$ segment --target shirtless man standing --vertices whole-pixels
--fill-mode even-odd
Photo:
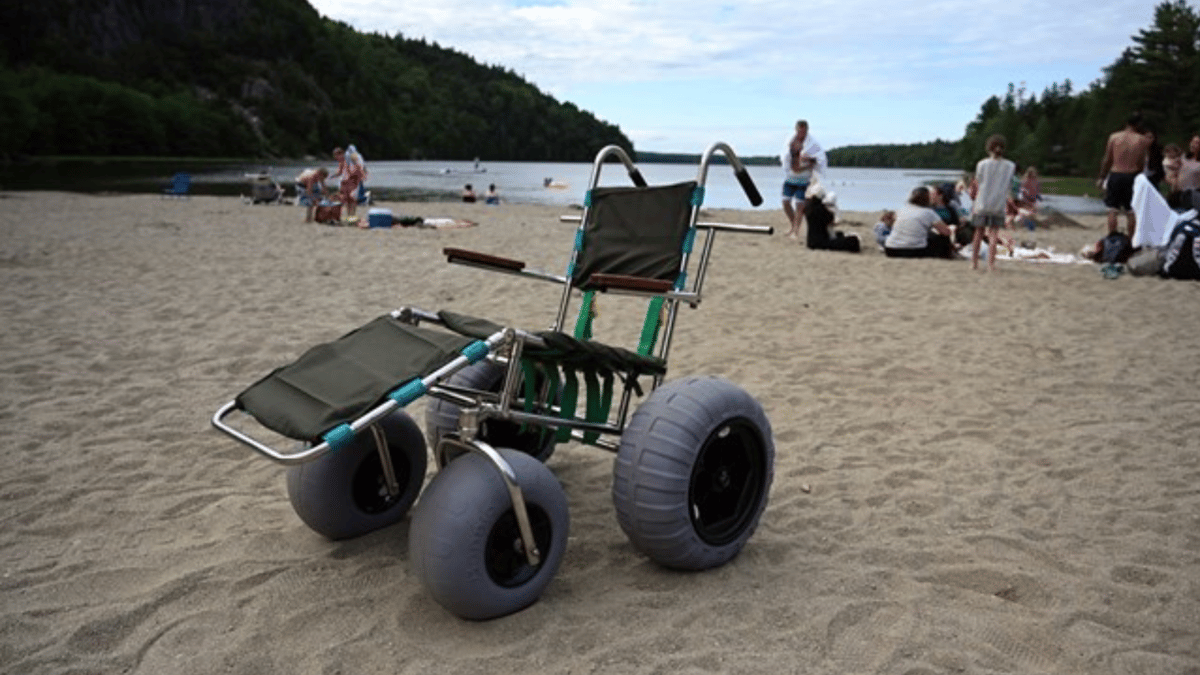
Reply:
[[[1110,135],[1100,169],[1097,185],[1104,189],[1109,233],[1116,231],[1118,210],[1126,214],[1128,235],[1132,241],[1136,228],[1136,219],[1131,205],[1135,178],[1145,168],[1151,138],[1138,132],[1142,122],[1140,112],[1134,112],[1128,119],[1125,128]]]

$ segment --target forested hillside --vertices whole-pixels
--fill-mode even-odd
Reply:
[[[632,144],[619,128],[545,94],[509,70],[479,64],[466,55],[421,40],[357,32],[344,24],[323,18],[303,0],[20,0],[0,5],[0,157],[31,155],[153,155],[247,157],[293,157],[327,153],[331,147],[352,142],[374,159],[463,159],[567,161],[589,161],[598,147],[614,142],[632,151]]]
[[[1185,146],[1189,138],[1200,130],[1200,14],[1184,0],[1170,0],[1156,6],[1153,24],[1131,35],[1131,43],[1095,83],[1078,93],[1070,81],[1052,85],[1038,96],[1012,84],[1004,95],[988,98],[958,143],[935,142],[930,144],[850,147],[830,150],[830,162],[842,166],[901,166],[915,168],[971,168],[982,155],[986,137],[996,132],[1008,139],[1008,155],[1023,166],[1036,165],[1044,175],[1096,175],[1108,135],[1121,127],[1132,111],[1142,111],[1147,130],[1154,131],[1161,144],[1173,143]]]

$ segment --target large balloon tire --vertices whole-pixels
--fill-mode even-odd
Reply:
[[[699,570],[720,566],[738,555],[754,532],[766,505],[773,476],[774,446],[770,425],[760,404],[750,394],[724,379],[691,377],[667,383],[654,391],[637,409],[623,433],[615,465],[612,495],[619,523],[635,548],[659,564],[676,569]]]
[[[331,452],[315,460],[290,467],[287,472],[288,493],[295,512],[310,528],[328,538],[336,540],[352,538],[394,524],[403,518],[416,500],[424,480],[428,461],[426,443],[419,427],[407,413],[396,410],[378,422],[384,431],[391,460],[400,489],[397,495],[389,495],[381,461],[373,434],[366,430],[359,433],[348,446]]]
[[[433,478],[414,511],[409,536],[409,554],[413,572],[434,599],[451,613],[468,620],[484,620],[511,614],[536,602],[556,573],[565,552],[569,527],[568,503],[564,490],[549,469],[528,454],[501,448],[500,455],[512,466],[521,488],[541,558],[538,566],[529,566],[520,543],[520,535],[510,495],[498,469],[484,457],[473,452],[453,460]]]
[[[543,462],[547,461],[556,448],[553,430],[535,426],[528,426],[522,430],[520,423],[496,419],[487,419],[482,424],[477,437],[493,447],[513,448],[530,455]],[[501,390],[506,369],[486,359],[468,366],[456,373],[448,380],[447,384],[486,392],[497,393]],[[425,424],[429,447],[436,449],[442,436],[458,433],[461,407],[448,401],[432,398],[426,407]],[[446,459],[451,459],[461,453],[454,453]]]

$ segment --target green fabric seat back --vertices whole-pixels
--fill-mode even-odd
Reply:
[[[675,282],[681,270],[682,250],[690,226],[691,202],[697,182],[690,181],[671,185],[642,187],[598,187],[591,191],[588,223],[584,227],[584,241],[572,273],[572,286],[589,291],[588,280],[592,274],[617,274]]]
[[[316,442],[327,431],[340,424],[352,421],[383,401],[388,393],[411,380],[424,377],[451,361],[474,339],[454,333],[408,325],[386,314],[334,341],[313,347],[291,364],[277,369],[249,387],[237,397],[237,404],[265,427],[292,439]]]

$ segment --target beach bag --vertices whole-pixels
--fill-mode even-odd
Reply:
[[[316,207],[315,211],[314,220],[319,223],[337,223],[341,218],[342,203],[322,203]]]
[[[1115,263],[1122,264],[1128,261],[1133,251],[1132,242],[1126,234],[1114,231],[1105,236],[1100,242],[1096,262],[1103,263]]]
[[[1127,264],[1127,268],[1130,274],[1134,276],[1155,276],[1160,274],[1162,269],[1162,249],[1147,246],[1132,255]]]
[[[1168,278],[1190,280],[1200,280],[1200,222],[1192,220],[1178,224],[1172,232],[1165,250],[1162,268],[1162,275]]]

